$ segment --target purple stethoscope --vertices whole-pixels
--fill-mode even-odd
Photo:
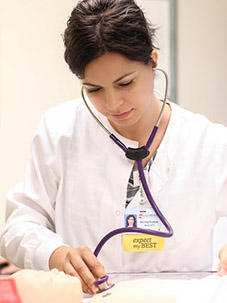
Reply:
[[[102,238],[95,249],[94,254],[97,257],[104,244],[112,237],[118,234],[126,233],[139,233],[153,235],[167,238],[173,236],[173,229],[164,216],[161,212],[154,200],[149,189],[145,176],[142,163],[142,159],[146,158],[149,154],[149,149],[156,135],[164,110],[167,100],[168,82],[168,78],[167,74],[163,69],[159,68],[154,68],[154,70],[160,71],[164,74],[166,83],[165,88],[165,92],[162,107],[157,121],[145,146],[137,148],[132,148],[128,147],[106,128],[95,115],[89,106],[85,98],[83,89],[82,87],[81,94],[84,102],[89,111],[94,118],[101,127],[107,132],[109,136],[124,152],[127,158],[136,161],[141,181],[144,191],[151,206],[167,230],[167,232],[164,232],[146,229],[135,227],[125,227],[116,229],[110,232]],[[95,285],[99,288],[99,292],[105,291],[114,286],[114,284],[111,284],[108,279],[108,276],[103,276],[105,277],[100,278],[95,281]]]

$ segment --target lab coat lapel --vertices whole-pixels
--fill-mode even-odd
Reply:
[[[167,149],[160,148],[154,161],[150,169],[148,176],[148,183],[151,193],[154,199],[160,193],[167,183],[169,179],[172,169],[172,163],[170,158],[166,150]],[[137,192],[135,196],[130,203],[129,206],[131,208],[141,207],[140,203],[139,202],[139,192]],[[150,205],[148,201],[141,206],[143,207],[150,207]]]

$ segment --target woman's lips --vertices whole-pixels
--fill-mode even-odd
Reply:
[[[112,118],[113,116],[114,118],[119,120],[124,119],[128,117],[132,111],[132,109],[129,110],[129,111],[119,114],[111,114]]]

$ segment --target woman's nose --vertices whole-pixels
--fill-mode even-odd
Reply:
[[[106,108],[111,111],[113,111],[117,109],[123,102],[123,98],[122,98],[121,94],[117,93],[119,92],[110,91],[108,92],[106,92],[106,97],[105,95],[106,101]]]

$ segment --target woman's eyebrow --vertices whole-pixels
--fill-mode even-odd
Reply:
[[[127,73],[121,76],[112,82],[115,83],[134,73],[135,73],[134,70],[133,72]],[[94,84],[87,82],[82,82],[82,85],[86,85],[94,87],[98,87],[101,85]]]
[[[130,75],[136,72],[133,72],[135,71],[128,73],[125,74],[113,81],[113,83],[115,83]]]
[[[96,87],[100,85],[93,84],[88,82],[82,82],[82,85],[86,85]]]

